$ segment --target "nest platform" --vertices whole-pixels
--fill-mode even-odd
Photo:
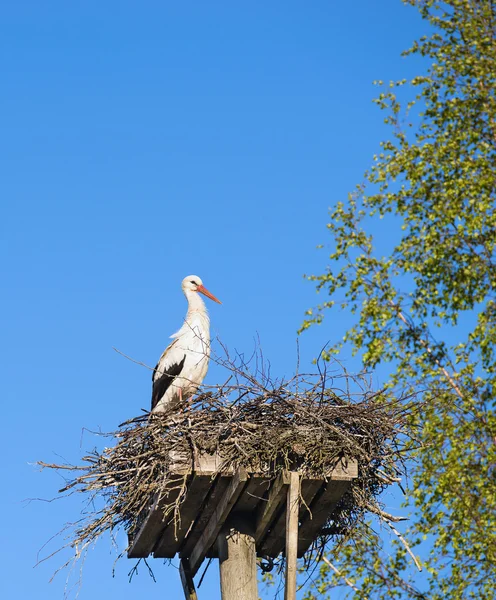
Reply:
[[[172,558],[177,556],[188,559],[192,575],[196,573],[205,557],[217,558],[218,554],[215,542],[219,533],[233,518],[247,522],[252,529],[258,558],[275,558],[286,552],[287,500],[293,473],[297,473],[299,502],[298,513],[298,557],[303,556],[330,520],[340,501],[358,474],[357,460],[340,459],[324,476],[316,478],[300,477],[298,471],[282,470],[276,477],[270,477],[266,473],[231,468],[221,470],[223,459],[217,454],[196,456],[193,466],[186,466],[177,456],[169,468],[169,476],[164,490],[156,495],[140,525],[129,537],[128,558]],[[183,493],[179,515],[170,509],[177,501]]]
[[[271,380],[267,372],[241,370],[230,363],[230,376],[226,383],[158,414],[146,413],[119,425],[117,431],[96,434],[111,440],[107,446],[89,451],[79,465],[38,463],[63,475],[67,483],[58,494],[82,493],[84,507],[81,519],[72,522],[67,544],[75,549],[72,562],[81,559],[101,536],[124,529],[128,536],[127,556],[134,559],[179,557],[184,593],[188,600],[197,598],[193,579],[205,558],[218,557],[223,600],[256,600],[257,563],[264,572],[284,565],[286,598],[295,599],[296,589],[297,557],[303,557],[306,569],[316,564],[327,549],[352,539],[366,515],[371,513],[382,520],[394,518],[384,512],[380,497],[383,491],[397,482],[404,472],[403,456],[408,438],[404,412],[410,410],[409,398],[395,397],[391,390],[373,392],[365,381],[318,371],[319,375],[296,375],[288,380]]]

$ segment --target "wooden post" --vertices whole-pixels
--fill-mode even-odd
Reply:
[[[297,553],[298,547],[298,526],[299,504],[299,473],[295,472],[291,472],[289,489],[287,495],[286,518],[286,567],[285,590],[285,600],[296,600]]]
[[[185,597],[185,600],[198,600],[193,580],[191,573],[188,559],[183,558],[180,562],[180,575],[184,593]]]
[[[232,516],[218,535],[217,544],[219,559],[221,594],[222,600],[258,600],[257,581],[256,551],[253,527],[248,521],[240,517]]]

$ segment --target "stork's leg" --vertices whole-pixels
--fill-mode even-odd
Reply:
[[[182,389],[183,388],[179,387],[179,400],[182,405]]]
[[[197,396],[197,389],[189,396],[188,401],[188,405],[191,406],[194,404],[196,396]]]

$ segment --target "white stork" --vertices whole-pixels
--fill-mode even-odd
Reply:
[[[165,350],[159,360],[153,372],[152,379],[153,385],[151,410],[155,413],[165,411],[167,406],[171,402],[188,398],[194,394],[207,373],[210,353],[209,318],[206,307],[200,293],[220,304],[221,302],[203,286],[202,280],[198,276],[192,275],[185,278],[182,282],[182,289],[188,301],[188,309],[184,323],[180,330],[170,337],[175,339]]]

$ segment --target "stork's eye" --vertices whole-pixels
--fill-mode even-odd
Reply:
[[[194,285],[198,285],[198,283],[196,281],[192,280],[190,280],[190,284],[191,283]]]

